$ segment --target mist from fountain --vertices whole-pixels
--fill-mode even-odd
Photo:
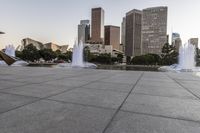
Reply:
[[[159,68],[159,70],[164,71],[171,71],[188,72],[196,72],[200,71],[199,67],[196,67],[196,63],[195,58],[196,55],[195,46],[189,43],[185,43],[187,44],[180,46],[179,51],[178,64],[174,64],[170,66],[164,66]]]
[[[80,44],[76,43],[75,42],[73,49],[72,62],[71,66],[74,67],[84,67],[83,56],[83,51],[84,47],[82,42],[78,43]]]
[[[194,70],[196,66],[195,55],[196,55],[195,52],[196,54],[195,50],[195,46],[189,43],[188,44],[182,45],[179,49],[179,60],[178,69],[182,71],[190,71]]]
[[[78,68],[96,68],[97,66],[95,64],[87,62],[85,62],[83,58],[84,56],[84,49],[85,43],[84,45],[82,41],[81,40],[78,44],[76,41],[73,47],[72,62],[73,63],[68,64],[70,63],[62,63],[57,66],[59,67],[63,67]]]

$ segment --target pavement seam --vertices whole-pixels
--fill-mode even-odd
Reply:
[[[138,83],[141,79],[145,72],[142,72],[138,78],[136,82],[133,86],[132,88],[127,95],[121,104],[117,109],[108,123],[105,127],[102,133],[106,133],[107,130],[110,126],[114,119],[117,115],[126,101],[127,100],[129,96],[135,88]]]
[[[116,110],[116,108],[111,108],[99,106],[92,105],[86,104],[77,103],[73,102],[69,102],[57,100],[51,99],[43,99],[47,101],[52,101],[65,104],[71,104],[78,105],[86,107],[90,107],[102,109],[109,110]]]
[[[200,124],[200,121],[193,120],[181,118],[172,117],[163,115],[158,115],[146,113],[134,112],[135,111],[121,110],[119,111],[123,112],[127,113],[125,112],[129,113],[143,115],[155,117],[163,118],[177,120],[183,121],[192,122]]]
[[[166,75],[173,80],[180,86],[187,91],[197,98],[199,101],[200,99],[200,97],[194,93],[189,89],[180,83],[178,81],[167,74]]]
[[[49,80],[41,82],[35,83],[29,83],[17,86],[13,86],[16,87],[22,87],[32,85],[46,83],[47,82],[60,80],[64,79],[68,79],[81,76],[84,76],[86,74],[79,74],[81,75],[76,75],[69,77],[65,77],[54,79]],[[1,89],[0,90],[10,89],[13,89],[13,87],[9,87]],[[23,82],[14,81],[12,82],[21,83],[25,83]]]
[[[166,96],[160,95],[148,94],[139,92],[135,92],[134,94],[141,95],[154,96],[162,97],[167,98],[171,98],[183,100],[199,100],[195,97],[197,99],[191,98],[182,98],[184,97],[180,98],[182,97],[172,96]]]
[[[101,80],[102,79],[98,79],[98,80],[89,82],[83,85],[69,89],[56,94],[53,94],[49,96],[41,98],[37,98],[37,99],[32,101],[32,102],[27,103],[20,106],[18,106],[14,108],[10,109],[0,113],[1,116],[3,114],[9,112],[13,110],[15,110],[28,105],[31,104],[35,103],[42,100],[48,100],[48,98],[61,94],[75,89],[81,88],[81,87],[89,84],[95,82],[99,80]],[[117,74],[114,74],[108,77],[106,78],[109,78]],[[105,77],[101,78],[104,79],[105,79]],[[22,96],[24,96],[23,94]]]

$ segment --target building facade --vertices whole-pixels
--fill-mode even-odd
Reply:
[[[26,39],[22,39],[21,44],[21,50],[25,49],[23,48],[31,44],[37,48],[39,50],[43,49],[44,47],[43,43],[40,42],[32,39],[30,38],[24,38]]]
[[[25,47],[31,44],[37,48],[38,50],[45,49],[51,49],[53,51],[59,50],[63,53],[67,52],[68,48],[68,45],[64,45],[60,46],[56,44],[51,42],[49,43],[44,44],[40,42],[29,38],[24,38],[26,39],[22,39],[21,43],[22,44],[18,46],[17,49],[18,51],[22,51]]]
[[[161,55],[162,48],[167,41],[167,20],[168,8],[166,7],[154,7],[152,8],[148,8],[143,10],[142,21],[142,54],[152,53]]]
[[[104,44],[107,45],[112,45],[113,49],[120,50],[120,27],[108,25],[109,26],[105,26],[104,37]]]
[[[121,43],[120,50],[124,52],[125,54],[125,41],[126,33],[125,35],[126,29],[126,17],[123,17],[123,19],[121,25]]]
[[[176,49],[177,52],[179,52],[180,45],[181,47],[182,45],[182,41],[179,33],[172,33],[172,44]]]
[[[91,37],[90,42],[93,43],[99,43],[103,44],[104,38],[104,10],[101,8],[94,8],[92,9],[91,22]]]
[[[189,43],[195,46],[195,48],[198,48],[198,38],[190,38],[189,41]]]
[[[78,26],[78,42],[82,41],[83,43],[87,42],[90,38],[90,24],[89,20],[81,20],[79,25]]]
[[[135,10],[129,11],[131,12],[126,13],[126,17],[125,22],[126,22],[125,27],[125,40],[123,40],[125,43],[125,55],[131,57],[137,56],[141,55],[141,34],[142,18],[142,12],[139,10],[133,9]]]
[[[66,53],[68,48],[68,45],[63,45],[61,46],[51,42],[49,43],[44,44],[44,48],[48,49],[52,49],[50,50],[55,51],[60,50],[62,54],[63,53]]]

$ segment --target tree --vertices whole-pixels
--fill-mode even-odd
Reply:
[[[131,64],[138,65],[157,65],[158,64],[160,60],[160,56],[156,54],[145,54],[147,55],[136,56],[131,60]]]
[[[117,57],[119,63],[122,63],[123,61],[123,54],[118,54]]]
[[[161,64],[164,65],[170,65],[174,64],[178,62],[178,53],[176,52],[176,48],[168,43],[164,44],[164,45],[162,49],[162,51],[161,58],[162,56]]]
[[[33,62],[39,60],[41,57],[38,50],[37,49],[33,44],[28,44],[30,45],[26,46],[22,52],[22,59],[24,60]]]
[[[89,62],[91,55],[90,50],[88,46],[87,46],[85,47],[84,48],[83,54],[84,60],[84,61]]]
[[[20,51],[15,51],[16,57],[17,57],[21,59],[24,57],[22,57],[23,55],[21,51]]]
[[[39,53],[42,58],[46,61],[50,61],[56,58],[56,53],[51,50],[53,49],[43,49],[39,50]]]

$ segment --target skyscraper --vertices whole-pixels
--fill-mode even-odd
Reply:
[[[112,45],[113,49],[120,50],[120,27],[114,26],[108,25],[110,26],[105,26],[105,33],[104,31],[105,35],[105,37],[104,35],[105,39],[104,44],[107,45]]]
[[[125,52],[125,42],[126,44],[125,40],[126,34],[125,35],[126,29],[126,17],[123,17],[123,19],[121,25],[121,44],[120,48],[121,46],[120,50],[124,52]]]
[[[87,42],[90,38],[90,27],[89,20],[81,20],[79,25],[78,26],[78,39],[79,43],[81,40],[83,43]]]
[[[172,45],[175,46],[177,52],[179,52],[179,49],[182,44],[182,39],[181,41],[180,34],[178,33],[172,33]]]
[[[180,38],[180,34],[178,33],[172,33],[172,45],[173,43],[176,39]]]
[[[135,10],[129,11],[131,12],[126,13],[126,23],[125,28],[126,26],[125,35],[125,55],[130,57],[134,56],[138,56],[141,55],[141,30],[142,16],[142,12],[139,10],[133,9]]]
[[[91,25],[91,39],[90,41],[94,43],[103,43],[104,39],[104,11],[103,9],[99,7],[100,8],[93,8],[92,11],[91,22],[92,20]]]
[[[155,7],[151,8],[148,8],[143,10],[142,21],[142,54],[152,53],[157,54],[161,54],[162,48],[165,43],[167,43],[167,16],[168,8],[166,7]]]

